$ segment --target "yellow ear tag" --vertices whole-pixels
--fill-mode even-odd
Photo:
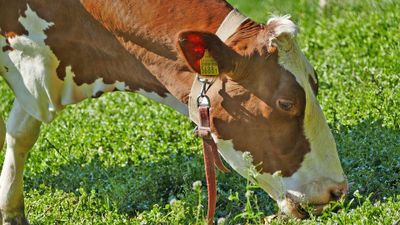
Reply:
[[[218,64],[217,63],[209,53],[207,49],[206,48],[204,55],[200,60],[200,74],[204,76],[218,76],[219,74]]]

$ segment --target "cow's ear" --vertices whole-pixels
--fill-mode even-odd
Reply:
[[[190,31],[179,33],[178,42],[178,48],[181,52],[190,68],[195,72],[200,74],[200,61],[203,57],[206,51],[208,52],[218,65],[219,73],[228,73],[228,75],[234,72],[236,63],[240,60],[241,56],[222,42],[215,34],[204,32]]]

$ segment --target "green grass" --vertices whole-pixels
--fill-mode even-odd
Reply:
[[[188,120],[172,110],[137,95],[125,93],[112,93],[98,99],[85,101],[78,105],[67,107],[51,125],[44,125],[38,142],[30,154],[25,173],[26,212],[32,224],[202,224],[202,219],[205,215],[206,193],[200,143],[191,133],[193,126]],[[352,185],[347,198],[330,209],[320,217],[302,221],[284,218],[277,219],[271,224],[393,224],[400,219],[400,39],[400,5],[396,0],[340,1],[329,1],[327,8],[320,10],[316,1],[305,0],[293,1],[265,0],[231,0],[230,2],[255,19],[261,21],[271,14],[291,14],[301,30],[299,41],[303,50],[318,72],[320,83],[319,99],[336,139],[343,166]],[[217,218],[225,218],[225,224],[263,224],[263,218],[276,212],[277,206],[264,192],[250,185],[236,173],[219,174]],[[3,80],[0,86],[0,114],[5,118],[11,106],[12,97]],[[192,184],[198,180],[202,181],[202,187],[193,189]]]

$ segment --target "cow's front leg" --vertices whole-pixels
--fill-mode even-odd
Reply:
[[[6,125],[6,143],[7,147],[0,179],[0,208],[2,216],[2,220],[3,224],[11,225],[28,224],[24,214],[23,183],[23,174],[24,164],[28,154],[29,149],[32,147],[37,139],[39,132],[41,123],[25,112],[16,100],[15,101],[13,107]]]

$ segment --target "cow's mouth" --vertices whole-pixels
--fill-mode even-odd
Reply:
[[[306,218],[310,217],[310,214],[317,216],[321,215],[324,210],[329,206],[329,202],[328,204],[310,205],[305,206],[307,207],[303,207],[300,203],[299,206],[295,209],[304,217],[302,218]]]
[[[300,219],[304,219],[310,217],[311,215],[318,216],[322,214],[330,206],[334,206],[329,211],[335,212],[341,208],[332,205],[331,203],[343,200],[346,195],[348,188],[347,180],[344,182],[345,186],[341,187],[342,188],[337,188],[335,192],[333,191],[330,192],[330,198],[324,201],[316,202],[307,202],[307,199],[302,195],[293,191],[288,191],[285,193],[285,197],[283,202],[280,206],[281,210],[286,214],[290,216],[293,216]]]
[[[313,204],[301,203],[300,199],[297,197],[288,192],[285,195],[285,197],[286,209],[284,213],[290,216],[292,216],[301,219],[305,219],[313,215],[317,216],[321,215],[324,210],[330,205],[329,203],[325,204]]]

